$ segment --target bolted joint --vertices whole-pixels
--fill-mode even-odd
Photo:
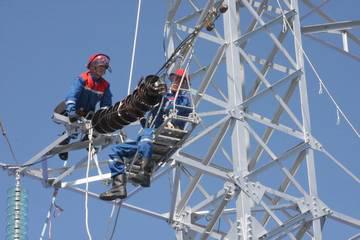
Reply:
[[[306,197],[297,202],[299,208],[302,214],[303,213],[310,212],[312,216],[314,219],[323,217],[324,216],[332,214],[332,212],[330,208],[326,205],[321,200],[314,196],[310,197]]]
[[[231,183],[227,182],[224,185],[225,194],[223,195],[225,195],[224,200],[228,201],[232,198],[235,193],[235,185]]]
[[[243,109],[234,108],[234,109],[229,110],[229,115],[234,118],[241,121],[245,121],[245,113]]]

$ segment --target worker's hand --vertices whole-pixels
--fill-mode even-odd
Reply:
[[[71,123],[75,122],[79,119],[79,115],[75,112],[77,111],[70,111],[69,113],[68,111],[68,116]]]

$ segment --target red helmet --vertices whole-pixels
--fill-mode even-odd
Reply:
[[[110,61],[110,57],[107,55],[102,53],[98,53],[90,56],[87,64],[87,68],[90,69],[90,66],[96,66],[94,67],[101,66],[105,66],[108,71],[111,72]]]
[[[186,73],[185,69],[180,68],[176,70],[175,73],[171,73],[169,77],[170,81],[172,82],[170,87],[171,91],[176,92],[180,86],[181,80],[183,76],[183,81],[181,85],[181,88],[189,88],[189,80],[190,80]]]
[[[174,81],[174,78],[175,76],[182,77],[184,76],[185,81],[186,79],[190,79],[189,78],[186,73],[185,69],[181,68],[178,69],[174,72],[176,73],[171,73],[169,77],[170,80],[173,81]]]

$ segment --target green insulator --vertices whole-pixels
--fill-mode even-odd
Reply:
[[[20,186],[18,181],[15,187],[9,189],[7,196],[7,229],[6,240],[27,240],[27,218],[28,202],[26,190]]]

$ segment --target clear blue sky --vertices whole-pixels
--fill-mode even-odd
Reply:
[[[0,118],[5,127],[19,162],[25,162],[57,137],[63,129],[51,121],[50,116],[55,105],[63,99],[76,76],[85,70],[85,66],[88,56],[96,52],[104,52],[110,55],[113,73],[106,76],[111,83],[114,102],[123,98],[127,92],[132,46],[136,15],[137,1],[110,1],[78,0],[51,1],[39,0],[26,1],[12,0],[0,0],[0,63],[1,75]],[[313,131],[315,137],[335,156],[359,177],[360,173],[359,155],[360,151],[359,140],[343,120],[340,125],[336,125],[336,110],[326,95],[318,95],[319,84],[307,65],[308,89]],[[304,37],[304,46],[327,86],[357,128],[360,127],[359,95],[360,83],[358,75],[360,66],[359,62],[353,61]],[[163,27],[168,1],[153,0],[143,2],[137,52],[133,77],[133,83],[142,76],[156,72],[163,62]],[[331,207],[360,219],[360,188],[353,180],[346,176],[329,159],[319,156],[317,164],[320,197]],[[60,216],[53,220],[53,239],[86,239],[84,200],[83,196],[64,190],[59,193],[57,204],[65,210]],[[115,239],[174,239],[173,230],[165,223],[122,208]],[[22,182],[29,193],[29,239],[39,239],[41,230],[50,202],[52,189],[44,188],[41,183],[29,178],[24,178]],[[104,239],[107,228],[111,205],[90,199],[89,210],[90,228],[94,239]],[[355,0],[333,1],[325,8],[335,20],[352,20],[359,19],[360,2]],[[154,205],[168,204],[162,200],[163,188],[170,188],[166,178],[134,201]],[[0,170],[0,223],[6,223],[6,190],[15,184],[13,176],[8,176],[7,172]],[[13,163],[5,140],[0,138],[0,163]],[[309,17],[305,23],[322,23],[322,19]],[[1,227],[0,234],[2,240],[5,235],[5,227]],[[331,231],[345,233],[348,228],[342,228]],[[359,48],[349,45],[359,55]],[[60,161],[56,156],[52,161]],[[355,34],[360,35],[358,29]]]

